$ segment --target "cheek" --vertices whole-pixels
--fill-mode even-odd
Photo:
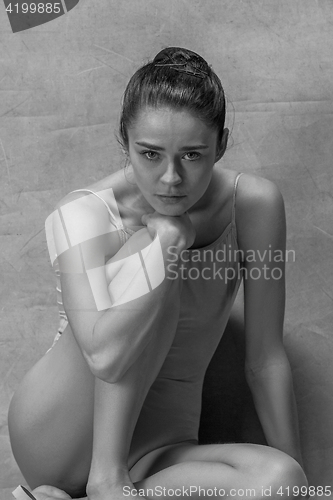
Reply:
[[[152,191],[155,184],[154,177],[151,171],[147,170],[148,169],[133,168],[133,172],[135,180],[137,184],[140,189],[148,194]]]

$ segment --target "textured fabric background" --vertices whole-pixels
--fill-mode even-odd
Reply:
[[[178,45],[197,51],[211,63],[223,82],[229,101],[229,125],[232,129],[232,143],[223,161],[226,168],[255,173],[276,182],[285,197],[288,227],[288,249],[295,250],[296,260],[287,265],[287,299],[285,340],[294,375],[306,471],[311,485],[333,485],[333,331],[332,210],[333,82],[333,6],[330,0],[82,0],[67,14],[41,26],[13,34],[4,7],[0,4],[0,122],[1,296],[0,434],[0,500],[11,499],[11,492],[23,480],[11,454],[8,436],[7,413],[10,398],[24,375],[51,345],[57,326],[55,283],[46,246],[44,222],[58,200],[70,190],[85,186],[120,168],[124,162],[114,135],[117,128],[122,94],[129,78],[135,70],[165,46]],[[224,370],[226,382],[220,386],[216,377],[206,399],[220,414],[215,426],[210,420],[209,437],[223,424],[232,432],[232,426],[247,396],[243,381]],[[237,361],[237,347],[227,335],[220,352],[229,347]]]

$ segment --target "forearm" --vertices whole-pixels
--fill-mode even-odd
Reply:
[[[281,356],[279,360],[276,364],[271,364],[254,373],[250,370],[246,370],[246,377],[253,396],[255,406],[265,434],[266,439],[269,445],[287,453],[298,461],[303,467],[301,452],[298,423],[298,419],[296,402],[293,387],[292,375],[290,365],[286,356]]]
[[[118,498],[122,497],[122,487],[128,485],[133,487],[129,473],[129,465],[128,461],[130,446],[135,426],[137,422],[142,405],[151,381],[151,368],[148,357],[142,356],[129,368],[120,381],[110,384],[97,378],[95,378],[93,444],[92,459],[87,490],[90,499]]]
[[[94,349],[93,349],[92,364],[95,370],[94,374],[103,380],[110,382],[118,381],[148,345],[161,323],[170,295],[179,302],[180,291],[178,282],[165,280],[158,288],[128,304],[120,305],[107,311],[95,326],[93,336]],[[178,308],[177,303],[173,307]]]
[[[108,490],[108,495],[112,494],[111,488],[130,483],[127,460],[134,427],[138,417],[137,396],[133,393],[136,389],[135,384],[128,384],[127,380],[130,376],[130,369],[120,382],[111,384],[95,378],[93,441],[92,459],[87,490],[89,497],[94,498],[99,496],[104,487]]]
[[[138,357],[145,348],[160,325],[166,307],[170,307],[170,298],[172,297],[173,316],[179,306],[181,283],[174,268],[179,265],[175,261],[170,269],[166,256],[166,243],[162,242],[163,257],[156,248],[145,255],[145,272],[150,271],[149,277],[165,276],[156,287],[150,285],[150,290],[144,289],[147,285],[143,269],[136,270],[131,261],[125,261],[110,285],[118,295],[113,306],[104,313],[96,323],[93,331],[91,363],[95,375],[105,381],[112,382],[118,380]],[[126,287],[121,284],[127,280],[128,283]]]

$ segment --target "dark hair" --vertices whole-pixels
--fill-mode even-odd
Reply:
[[[221,81],[205,60],[198,54],[185,48],[175,47],[168,47],[159,52],[154,59],[137,70],[128,83],[124,93],[123,98],[118,141],[124,150],[128,150],[128,129],[135,120],[141,108],[150,107],[157,108],[161,106],[167,106],[178,110],[185,109],[195,115],[209,126],[218,130],[218,142],[222,137],[225,120],[225,96]]]

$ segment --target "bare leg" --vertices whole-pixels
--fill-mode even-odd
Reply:
[[[178,496],[181,498],[190,496],[194,500],[205,496],[243,498],[268,498],[272,499],[306,497],[307,480],[299,464],[292,458],[280,451],[267,446],[250,444],[184,445],[180,447],[168,449],[163,453],[144,470],[140,463],[136,464],[131,473],[136,488],[148,498],[161,498]],[[127,495],[129,489],[124,489],[124,494]],[[147,476],[139,479],[143,475]]]
[[[156,454],[157,449],[139,460],[128,474],[128,466],[134,463],[131,453],[127,464],[127,457],[134,428],[144,399],[163,362],[171,344],[178,315],[178,294],[170,294],[170,301],[162,306],[161,328],[146,349],[121,380],[115,384],[107,384],[94,378],[88,368],[79,350],[70,345],[75,340],[70,336],[65,337],[41,361],[28,377],[11,404],[10,425],[13,448],[18,461],[30,486],[35,487],[42,484],[51,484],[67,492],[72,496],[84,496],[90,470],[89,489],[92,498],[130,498],[122,488],[135,486],[139,489],[162,487],[175,489],[184,487],[221,488],[236,498],[230,489],[255,488],[255,498],[262,497],[261,488],[282,487],[282,495],[275,496],[278,500],[287,494],[287,487],[306,485],[305,477],[296,462],[279,451],[254,445],[212,445],[202,446],[188,445],[172,446]],[[92,452],[93,424],[95,424],[94,456]],[[107,426],[108,431],[98,434],[97,429]],[[148,497],[154,498],[154,494],[147,493]],[[156,458],[149,462],[150,455]]]
[[[154,336],[144,351],[119,382],[114,384],[109,384],[95,378],[91,373],[71,333],[67,332],[58,342],[51,351],[42,358],[27,375],[12,400],[9,412],[9,427],[13,453],[31,489],[43,484],[51,485],[64,490],[72,496],[84,496],[90,471],[89,484],[95,493],[104,484],[108,489],[119,480],[128,481],[128,462],[133,464],[133,457],[129,456],[129,449],[134,428],[144,400],[150,386],[156,377],[164,361],[172,342],[177,325],[179,310],[179,283],[175,281],[167,297],[162,303]],[[102,434],[97,431],[105,426],[108,430]],[[139,298],[135,307],[140,307]],[[94,443],[94,454],[92,449]]]
[[[307,481],[302,470],[297,462],[280,451],[266,446],[250,444],[229,444],[207,445],[182,444],[168,446],[163,449],[155,450],[144,457],[132,468],[131,473],[134,484],[123,486],[122,497],[133,500],[133,496],[141,498],[158,499],[179,497],[180,498],[190,498],[194,500],[209,496],[221,498],[226,497],[245,500],[270,499],[274,500],[306,497]],[[68,499],[65,493],[47,486],[43,486],[33,491],[38,500]],[[104,498],[115,498],[109,491]]]

